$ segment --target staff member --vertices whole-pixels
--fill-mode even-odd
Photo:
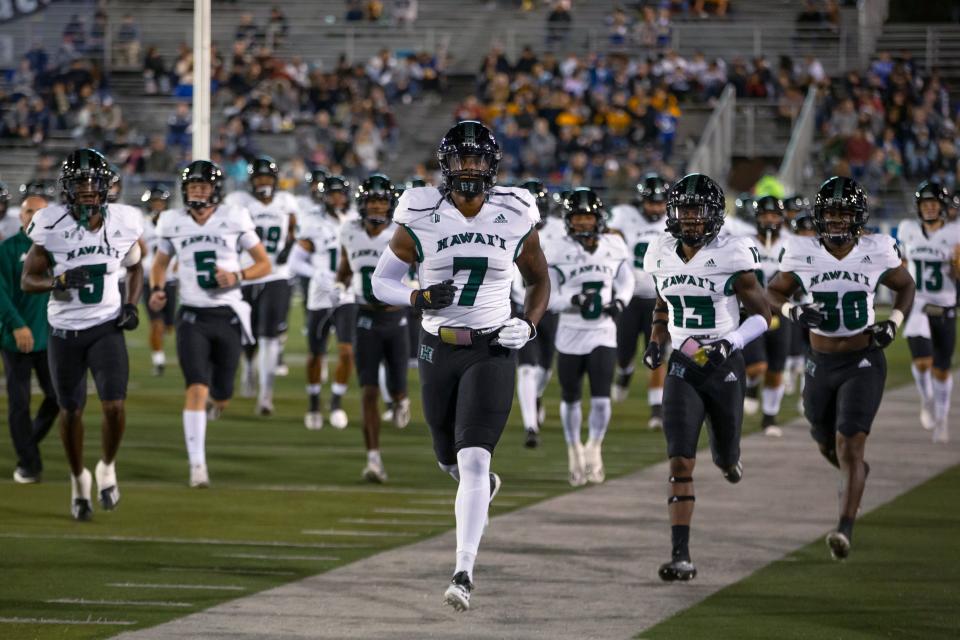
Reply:
[[[24,258],[32,243],[23,230],[29,226],[35,212],[47,206],[47,199],[39,195],[29,195],[22,203],[19,215],[21,226],[20,231],[0,244],[0,351],[7,374],[6,383],[8,398],[8,419],[11,437],[17,456],[17,466],[13,475],[14,481],[24,484],[38,482],[41,476],[42,464],[38,445],[50,429],[58,413],[58,407],[50,376],[47,358],[47,305],[49,293],[27,294],[21,290],[20,281]],[[35,372],[44,397],[36,416],[30,421],[31,369]]]

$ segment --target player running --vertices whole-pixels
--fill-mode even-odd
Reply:
[[[149,305],[150,292],[149,288],[144,288],[144,303],[147,308],[150,323],[149,334],[149,345],[151,349],[151,359],[154,376],[160,376],[164,373],[166,361],[163,343],[165,334],[174,327],[176,314],[176,281],[175,266],[172,262],[167,271],[166,279],[163,285],[166,296],[166,304],[158,311],[152,310]],[[143,268],[148,277],[151,272],[153,259],[157,251],[160,239],[156,230],[157,223],[162,212],[168,208],[170,193],[166,186],[156,182],[147,188],[140,198],[144,208],[143,255]]]
[[[838,527],[825,538],[835,559],[846,559],[850,550],[853,527],[869,468],[864,459],[865,443],[882,398],[886,376],[886,362],[882,350],[891,344],[913,301],[915,287],[908,271],[904,268],[894,239],[884,234],[863,234],[868,215],[865,193],[853,179],[833,176],[819,187],[813,213],[819,237],[791,241],[781,259],[780,273],[768,284],[768,298],[784,315],[810,328],[810,344],[803,395],[805,416],[811,425],[811,433],[824,457],[841,472],[840,516]],[[877,321],[873,305],[875,292],[880,283],[895,291],[894,309],[887,320]],[[798,288],[812,295],[812,303],[797,305],[789,301]]]

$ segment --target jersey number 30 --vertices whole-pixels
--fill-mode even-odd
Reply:
[[[842,325],[849,330],[856,330],[865,327],[868,321],[868,314],[867,293],[863,291],[847,291],[841,298],[837,292],[813,292],[813,300],[823,304],[823,312],[826,316],[818,329],[829,332],[840,330],[842,315]],[[838,309],[838,300],[840,304]]]

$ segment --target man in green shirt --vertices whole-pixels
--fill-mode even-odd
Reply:
[[[18,460],[13,476],[17,483],[33,483],[40,480],[42,464],[38,445],[50,429],[59,411],[47,360],[47,304],[49,294],[26,294],[20,288],[21,273],[25,257],[32,243],[23,230],[29,226],[35,212],[47,206],[48,202],[44,196],[28,195],[22,203],[20,211],[21,231],[0,244],[0,351],[6,372],[9,427]],[[35,418],[31,419],[30,411],[31,389],[31,369],[35,372],[44,397]]]

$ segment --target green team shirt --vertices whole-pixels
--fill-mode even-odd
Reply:
[[[30,327],[34,341],[34,352],[45,351],[47,347],[48,326],[47,321],[47,308],[49,293],[35,294],[24,293],[20,285],[21,275],[26,255],[32,245],[31,241],[22,230],[15,235],[0,243],[0,348],[9,351],[18,351],[13,335],[13,330],[25,326]]]

